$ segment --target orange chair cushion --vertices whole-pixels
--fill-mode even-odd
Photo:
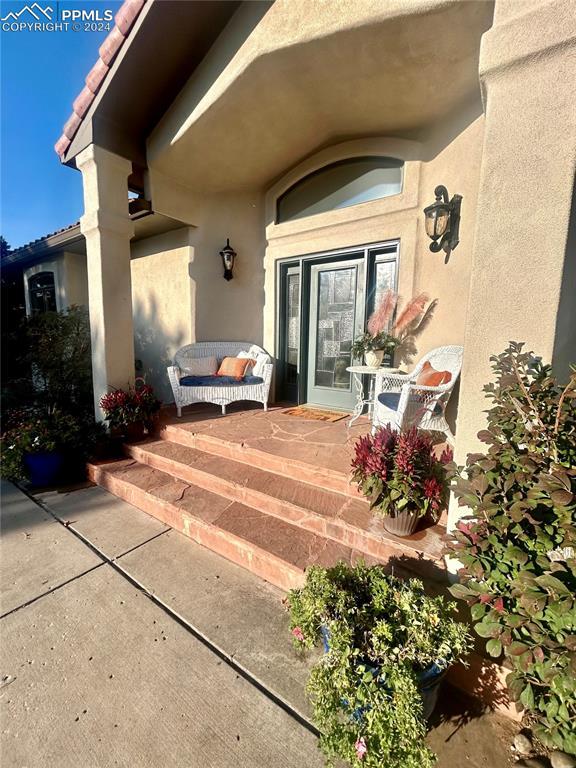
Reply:
[[[448,371],[437,371],[427,360],[423,366],[421,371],[416,379],[416,383],[425,386],[439,386],[448,383],[451,379],[451,373]]]
[[[247,368],[254,364],[253,360],[245,358],[231,357],[225,357],[221,362],[220,366],[216,374],[218,376],[228,376],[233,377],[240,381],[245,376]]]

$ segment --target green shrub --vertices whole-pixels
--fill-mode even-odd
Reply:
[[[536,735],[545,745],[576,754],[576,373],[565,388],[559,387],[548,367],[531,353],[523,353],[521,344],[512,343],[504,353],[492,358],[496,381],[483,388],[492,404],[488,414],[488,426],[478,437],[489,446],[486,453],[470,455],[454,490],[460,504],[471,509],[471,514],[459,521],[449,553],[465,566],[459,571],[460,583],[452,588],[453,594],[469,603],[477,634],[486,639],[487,652],[494,657],[504,656],[514,668],[507,678],[510,695],[529,716]]]
[[[315,722],[321,732],[320,745],[330,766],[338,756],[354,766],[398,768],[428,768],[434,764],[434,755],[425,745],[426,724],[422,715],[422,699],[418,686],[417,674],[435,664],[442,671],[467,651],[470,639],[466,627],[453,619],[454,605],[443,598],[426,596],[421,581],[404,581],[387,575],[382,566],[369,567],[361,563],[353,568],[341,563],[329,569],[314,567],[307,570],[306,586],[289,594],[292,633],[296,647],[311,648],[319,643],[323,633],[329,633],[329,650],[313,668],[306,688],[312,701]]]
[[[25,337],[25,359],[32,373],[33,386],[32,395],[28,389],[27,397],[49,412],[56,409],[79,413],[93,411],[93,399],[90,332],[88,314],[85,308],[73,306],[64,312],[48,312],[29,317],[25,322],[23,330]]]

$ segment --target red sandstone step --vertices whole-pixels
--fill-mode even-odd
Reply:
[[[361,558],[371,563],[378,560],[352,548],[305,530],[289,523],[176,478],[166,473],[132,460],[122,460],[114,462],[88,465],[89,478],[112,493],[213,551],[242,566],[280,588],[288,590],[303,583],[305,569],[313,564],[328,566],[340,561],[352,563]],[[391,547],[384,561],[398,559],[397,569],[402,572],[416,570],[431,563],[419,558],[398,557],[398,551]]]
[[[89,464],[89,476],[92,481],[201,544],[281,588],[287,590],[303,584],[304,569],[312,564],[329,565],[341,560],[352,562],[356,555],[351,549],[285,523],[280,520],[172,477],[165,473],[130,460],[124,460],[106,464]]]
[[[444,530],[441,526],[433,526],[417,533],[408,540],[399,538],[387,532],[370,511],[367,501],[324,490],[253,466],[175,443],[160,440],[126,446],[126,453],[135,460],[196,486],[270,515],[310,532],[332,540],[380,560],[388,560],[393,552],[396,557],[420,558],[432,561],[440,572],[444,571],[441,540]]]
[[[161,439],[230,459],[267,470],[279,475],[349,496],[355,498],[360,497],[356,487],[350,484],[350,473],[327,468],[295,458],[275,454],[249,446],[241,442],[236,442],[200,432],[193,432],[193,424],[180,425],[170,423],[164,425],[158,435]]]

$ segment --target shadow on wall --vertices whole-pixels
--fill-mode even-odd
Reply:
[[[173,396],[166,370],[168,366],[172,364],[174,351],[190,341],[185,339],[183,331],[169,332],[164,329],[159,321],[159,310],[157,300],[151,297],[146,308],[141,301],[136,301],[133,307],[134,329],[134,340],[136,364],[136,375],[145,379],[146,383],[151,385],[160,399],[166,403],[173,402]]]
[[[553,363],[554,371],[560,381],[567,381],[570,373],[570,364],[576,363],[576,323],[574,319],[576,312],[576,293],[573,288],[576,284],[576,182],[573,188],[571,207],[565,251],[565,257],[558,311],[554,344]]]

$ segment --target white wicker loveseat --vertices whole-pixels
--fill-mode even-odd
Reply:
[[[226,407],[229,403],[245,400],[261,402],[266,410],[272,377],[273,365],[270,356],[260,347],[249,342],[231,341],[215,341],[213,342],[199,342],[182,347],[175,354],[173,366],[169,366],[167,370],[173,392],[178,417],[180,417],[182,407],[199,402],[213,403],[221,406],[222,414],[226,414]],[[219,363],[225,357],[235,357],[244,352],[244,357],[250,356],[259,364],[259,369],[241,381],[226,382],[219,380],[217,376],[190,377],[186,375],[187,362],[201,358],[216,357]],[[195,378],[199,383],[186,383]]]

